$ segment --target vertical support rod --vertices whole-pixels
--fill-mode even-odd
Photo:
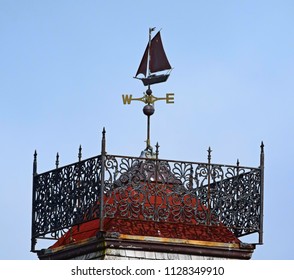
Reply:
[[[240,171],[240,163],[239,159],[237,159],[236,164],[236,169],[237,167],[236,173],[236,177],[235,177],[237,181],[236,193],[236,197],[235,200],[237,205],[237,209],[239,209],[239,204],[240,206],[239,199],[241,195],[240,194],[240,187],[241,181],[239,177]],[[233,219],[235,224],[238,224],[238,216],[236,215],[234,215]],[[238,229],[235,229],[234,232],[237,237],[238,231]]]
[[[210,225],[211,221],[211,217],[210,200],[210,188],[211,166],[211,153],[212,151],[210,147],[209,148],[207,151],[208,153],[208,189],[207,193],[208,207],[208,224],[206,225]]]
[[[188,184],[189,190],[192,190],[193,188],[193,164],[191,164],[189,178],[189,183]]]
[[[33,175],[32,192],[32,209],[31,234],[31,252],[35,252],[35,246],[37,242],[36,238],[33,236],[35,235],[34,220],[35,215],[34,214],[35,204],[34,200],[35,201],[34,197],[35,195],[35,181],[36,183],[35,177],[37,174],[37,152],[36,149],[34,153],[33,168]]]
[[[149,85],[147,90],[146,91],[146,99],[147,105],[145,105],[143,109],[143,113],[147,116],[147,133],[146,146],[146,150],[150,150],[148,149],[152,150],[150,144],[150,116],[154,114],[155,109],[154,108],[151,104],[149,99],[150,99],[152,94],[152,90],[150,89],[150,85]],[[153,154],[152,151],[151,152],[151,154]]]
[[[106,143],[105,134],[106,132],[104,127],[103,130],[102,134],[101,153],[101,176],[100,195],[100,226],[99,224],[100,231],[104,231],[104,200],[105,176],[105,170],[106,152]]]
[[[77,189],[81,187],[82,183],[81,176],[81,172],[82,168],[81,168],[82,152],[82,147],[80,144],[78,154],[78,165],[77,163],[78,169],[78,177],[76,187],[77,185]],[[80,206],[80,198],[79,196],[76,204],[76,207],[79,208]],[[79,231],[79,227],[78,225],[78,229]]]
[[[147,135],[146,148],[147,150],[150,146],[150,117],[148,114],[147,119]]]
[[[158,184],[159,166],[159,162],[157,157],[156,157],[154,162],[155,164],[155,180],[154,184],[155,182],[154,188],[155,186],[154,193],[154,213],[153,220],[157,222],[159,222],[159,210],[157,206],[157,200],[159,188]]]
[[[261,183],[260,188],[260,196],[261,196],[260,200],[261,204],[260,209],[260,220],[259,239],[259,244],[263,244],[263,218],[264,212],[263,214],[264,200],[264,144],[262,140],[260,148],[261,149],[260,154],[260,179]]]

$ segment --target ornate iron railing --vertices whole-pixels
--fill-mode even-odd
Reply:
[[[256,168],[240,166],[238,162],[234,165],[211,164],[210,159],[210,149],[207,163],[190,162],[111,155],[106,155],[105,150],[101,155],[84,160],[79,159],[76,163],[52,170],[41,174],[37,174],[36,154],[34,164],[32,216],[32,251],[35,251],[35,245],[38,238],[50,238],[57,239],[72,226],[94,219],[100,218],[100,230],[103,231],[103,218],[113,218],[139,220],[167,223],[199,224],[209,226],[224,225],[238,237],[254,233],[259,233],[258,245],[262,243],[263,211],[263,144],[262,146],[260,167]]]

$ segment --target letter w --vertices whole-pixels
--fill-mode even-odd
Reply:
[[[132,99],[132,95],[122,95],[123,103],[124,104],[130,104]]]

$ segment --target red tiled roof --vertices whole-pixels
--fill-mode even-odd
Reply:
[[[167,169],[162,169],[156,180],[151,181],[152,177],[144,165],[140,164],[132,169],[114,183],[114,188],[104,198],[104,204],[110,206],[115,205],[114,209],[120,209],[111,214],[113,218],[104,218],[104,231],[128,235],[159,237],[228,243],[241,243],[229,229],[222,225],[214,226],[207,226],[194,219],[194,212],[196,209],[199,216],[207,216],[207,208],[193,195],[182,186],[180,181]],[[51,248],[57,247],[71,243],[81,241],[94,236],[99,232],[99,218],[92,215],[89,217],[94,220],[74,226],[55,243]],[[162,222],[156,222],[152,220],[146,220],[143,213],[143,209],[148,212],[148,209],[159,212],[163,215],[167,213],[166,217],[161,218]],[[95,212],[94,208],[99,208],[99,202],[91,209],[93,214]],[[137,182],[136,187],[133,187],[130,182]],[[147,184],[146,177],[150,179]],[[215,217],[211,216],[211,220]],[[125,217],[132,217],[128,219]]]
[[[240,241],[234,236],[232,232],[222,225],[216,226],[191,225],[180,223],[169,223],[137,220],[117,219],[106,218],[104,221],[104,231],[109,232],[116,232],[121,234],[170,238],[194,240],[228,243],[240,243]],[[88,238],[96,236],[99,230],[99,218],[91,221],[75,226],[59,239],[51,248],[55,248],[64,245],[84,240]]]
[[[198,198],[189,196],[189,193],[182,192],[174,193],[174,188],[173,183],[167,184],[151,184],[142,184],[139,189],[128,186],[114,188],[104,199],[104,203],[111,205],[115,203],[117,207],[121,211],[116,211],[113,218],[104,218],[104,231],[109,232],[116,232],[121,234],[143,236],[184,239],[228,243],[240,243],[239,239],[235,237],[231,231],[223,225],[212,226],[208,226],[201,224],[194,219],[190,218],[188,222],[176,222],[174,217],[191,216],[196,207],[199,215],[207,213],[207,208],[199,202]],[[81,241],[94,236],[99,232],[99,218],[74,226],[57,241],[51,248],[57,247],[71,243]],[[141,207],[153,209],[155,205],[160,205],[160,211],[169,210],[169,207],[173,207],[172,215],[167,216],[166,221],[157,222],[144,219]],[[129,219],[124,218],[128,216],[124,211],[127,211],[126,205],[132,202],[130,196],[136,199],[136,216]],[[145,200],[143,193],[153,194]],[[159,190],[165,194],[155,195]],[[92,209],[99,208],[98,202]]]

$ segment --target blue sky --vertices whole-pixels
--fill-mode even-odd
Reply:
[[[1,163],[0,206],[1,212],[0,249],[0,259],[37,259],[30,251],[32,164],[34,149],[38,150],[38,171],[42,172],[53,168],[57,151],[60,155],[60,165],[67,164],[77,161],[78,147],[82,145],[84,158],[100,154],[101,128],[107,128],[107,153],[138,156],[145,146],[146,130],[146,120],[142,112],[143,104],[135,102],[128,106],[122,104],[121,94],[131,94],[140,98],[145,89],[140,81],[133,79],[147,42],[149,27],[162,28],[162,37],[167,55],[174,69],[168,82],[153,87],[153,95],[162,97],[168,92],[175,92],[175,104],[169,105],[157,101],[155,114],[151,119],[151,144],[160,143],[160,157],[179,160],[206,161],[208,146],[212,148],[212,163],[235,164],[237,159],[245,166],[258,166],[261,140],[265,145],[265,183],[264,244],[256,249],[253,259],[294,259],[293,233],[294,189],[292,180],[294,151],[293,111],[294,41],[294,1],[281,1],[225,0],[155,1],[42,0],[0,0],[0,93]]]

